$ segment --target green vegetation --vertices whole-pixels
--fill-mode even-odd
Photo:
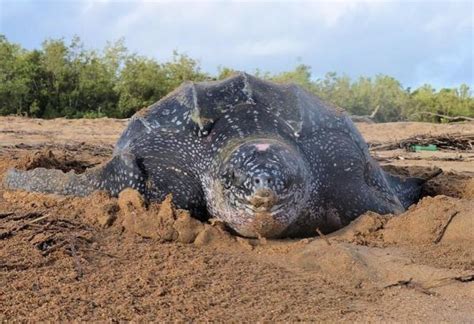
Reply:
[[[109,44],[100,52],[86,49],[78,37],[73,38],[69,45],[62,39],[46,40],[40,49],[28,50],[8,41],[5,36],[0,35],[0,115],[21,115],[44,118],[66,117],[68,118],[129,117],[138,110],[155,102],[174,89],[185,80],[198,81],[209,79],[222,79],[234,73],[232,69],[220,66],[217,76],[212,76],[200,70],[199,62],[183,54],[175,52],[171,61],[162,63],[152,59],[129,53],[122,40]],[[320,79],[313,79],[310,66],[300,64],[293,70],[274,75],[256,70],[255,75],[278,82],[295,82],[327,101],[346,109],[350,113],[356,115],[369,115],[376,110],[375,121],[417,120],[442,122],[449,120],[440,116],[459,116],[474,117],[474,98],[471,90],[465,83],[456,88],[435,90],[431,85],[425,85],[415,90],[403,88],[399,81],[387,75],[378,75],[373,78],[361,77],[357,80],[330,72]]]

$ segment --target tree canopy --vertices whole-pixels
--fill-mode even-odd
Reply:
[[[75,37],[68,43],[63,39],[47,39],[39,49],[27,50],[7,40],[6,36],[0,35],[0,115],[20,115],[43,118],[67,117],[72,118],[116,117],[120,118],[129,117],[139,110],[157,101],[185,81],[197,81],[225,78],[235,72],[232,68],[219,66],[217,75],[211,75],[202,71],[198,61],[176,51],[169,62],[163,62],[128,52],[123,39],[107,44],[102,51],[87,49],[79,38]],[[441,116],[459,116],[474,117],[474,97],[468,85],[462,84],[456,88],[446,88],[435,90],[429,83],[416,89],[404,88],[401,83],[391,76],[380,74],[373,77],[362,76],[355,80],[331,71],[321,78],[314,78],[309,65],[299,64],[293,70],[275,74],[258,70],[252,72],[259,77],[283,83],[291,82],[298,84],[327,101],[343,108],[353,115],[369,115],[376,110],[375,120],[380,122],[405,120],[442,122],[448,119]]]

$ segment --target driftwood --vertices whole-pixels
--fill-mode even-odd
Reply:
[[[436,295],[436,293],[432,291],[431,291],[422,284],[418,282],[413,281],[413,279],[411,278],[407,280],[400,280],[395,283],[385,286],[384,289],[395,287],[405,287],[411,289],[413,289],[419,292],[429,295]]]
[[[435,144],[439,149],[450,150],[464,150],[462,151],[474,150],[474,134],[463,134],[456,133],[452,134],[448,134],[436,136],[428,135],[417,135],[397,142],[381,143],[369,143],[370,148],[372,151],[393,150],[399,149],[401,148],[409,151],[413,145],[426,145]]]
[[[419,112],[419,114],[423,115],[427,115],[445,119],[449,121],[450,122],[470,121],[474,121],[474,118],[465,116],[449,116],[441,114],[434,113],[426,111]]]
[[[316,231],[319,236],[324,239],[328,246],[332,245],[331,244],[328,238],[321,232],[319,228],[316,228]]]
[[[352,121],[357,122],[374,123],[374,119],[380,108],[380,105],[378,105],[372,112],[370,115],[352,115],[350,116],[352,120]]]
[[[459,212],[460,211],[456,211],[452,213],[446,223],[441,229],[438,234],[436,238],[433,242],[433,243],[438,244],[441,240],[445,233],[452,220]]]
[[[15,221],[20,220],[25,220],[34,217],[41,216],[37,218],[27,222],[24,222],[5,231],[0,232],[0,240],[2,240],[8,238],[12,236],[16,233],[22,230],[27,228],[32,225],[50,216],[49,214],[43,216],[41,215],[43,214],[34,212],[32,213],[27,213],[16,217],[12,217],[11,220]],[[11,215],[15,215],[15,213],[7,213],[7,217]]]
[[[411,278],[407,280],[400,280],[394,283],[385,286],[384,289],[395,287],[404,287],[413,289],[425,294],[430,295],[436,295],[436,292],[432,291],[431,289],[440,287],[448,285],[454,282],[458,282],[465,283],[474,281],[474,274],[468,274],[466,275],[457,276],[451,277],[447,277],[433,280],[429,282],[416,282]]]
[[[367,116],[365,116],[351,115],[350,117],[353,122],[360,123],[368,123],[370,124],[375,123],[374,121]]]
[[[439,119],[444,119],[450,122],[474,121],[474,117],[462,116],[450,116],[431,112],[427,111],[423,111],[416,113],[419,115],[427,115],[431,116],[436,117]],[[379,104],[370,115],[352,115],[350,116],[352,120],[352,121],[356,122],[375,123],[374,119],[380,108]]]

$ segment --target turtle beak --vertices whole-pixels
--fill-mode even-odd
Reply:
[[[255,212],[266,212],[270,211],[273,206],[278,203],[278,198],[276,194],[270,189],[266,188],[262,188],[257,190],[254,194],[249,200],[250,204],[252,205]]]
[[[278,196],[270,189],[258,189],[249,200],[253,214],[254,218],[248,226],[244,234],[245,236],[254,237],[276,238],[280,236],[287,226],[277,218],[275,216],[281,206],[278,205]]]

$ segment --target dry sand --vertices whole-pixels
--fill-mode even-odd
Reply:
[[[186,211],[176,210],[169,201],[145,206],[135,191],[127,190],[116,199],[99,192],[86,198],[66,197],[0,190],[0,321],[21,320],[53,320],[270,321],[425,321],[473,322],[474,315],[474,151],[449,151],[416,153],[395,150],[374,152],[374,156],[388,169],[403,174],[421,175],[430,173],[435,166],[447,171],[429,182],[424,191],[428,196],[400,216],[394,217],[367,213],[347,227],[326,237],[295,240],[250,240],[232,236],[217,222],[206,224],[193,220]],[[0,119],[0,176],[11,166],[27,169],[40,166],[80,171],[107,160],[126,121],[109,119],[89,120],[40,120],[8,117]],[[438,125],[420,123],[358,124],[367,141],[381,143],[400,140],[417,134],[474,133],[474,124]]]

